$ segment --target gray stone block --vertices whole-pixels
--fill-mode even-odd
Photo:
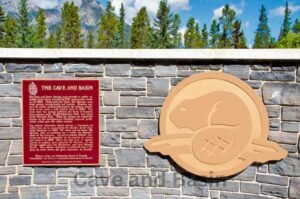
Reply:
[[[155,74],[153,69],[151,68],[134,68],[133,70],[132,68],[131,75],[133,77],[154,77],[154,73]]]
[[[271,197],[265,196],[256,195],[250,194],[234,193],[226,192],[221,192],[220,197],[220,199],[271,199]]]
[[[12,155],[22,155],[22,149],[23,147],[22,140],[15,140],[11,142],[11,146],[10,153]]]
[[[58,177],[62,177],[73,178],[77,175],[78,171],[79,170],[75,167],[66,167],[64,168],[58,168]]]
[[[71,195],[74,196],[94,196],[95,194],[95,190],[93,184],[95,184],[95,179],[91,178],[93,179],[87,178],[89,179],[80,179],[76,178],[71,181]]]
[[[32,170],[34,170],[30,167],[25,167],[19,166],[18,169],[18,174],[21,175],[32,175]]]
[[[281,108],[280,106],[272,105],[268,105],[266,106],[269,118],[278,118],[280,115]]]
[[[137,104],[138,106],[151,107],[161,107],[163,105],[164,99],[165,98],[159,97],[138,97],[137,100]]]
[[[279,65],[279,66],[273,64],[271,68],[272,71],[295,71],[296,70],[296,66],[283,66]]]
[[[3,72],[4,71],[4,67],[3,64],[0,64],[0,72]]]
[[[120,145],[120,134],[115,133],[111,134],[113,133],[101,133],[101,145],[103,146],[116,147]]]
[[[112,89],[112,78],[102,78],[100,81],[100,85],[101,91],[111,91]]]
[[[256,172],[256,167],[252,166],[250,166],[233,178],[233,180],[249,181],[253,181],[255,180]]]
[[[45,186],[33,186],[29,187],[20,187],[20,194],[22,199],[46,199],[47,197],[47,187]]]
[[[96,65],[80,64],[67,64],[63,67],[65,67],[65,72],[68,73],[103,73],[103,65]]]
[[[18,127],[7,128],[5,127],[0,127],[0,140],[9,140],[22,139],[22,129]]]
[[[21,85],[14,84],[10,84],[8,85],[0,85],[0,97],[20,97],[21,95]]]
[[[265,83],[262,89],[264,91],[262,92],[264,101],[266,104],[291,105],[300,105],[300,85],[296,84],[273,83],[272,83]]]
[[[287,198],[288,196],[288,191],[287,187],[280,186],[274,185],[267,185],[263,184],[261,187],[261,193],[269,196],[274,196],[282,198]]]
[[[256,181],[262,183],[270,184],[279,185],[285,186],[288,185],[288,181],[289,181],[288,177],[284,176],[264,175],[266,174],[257,174]]]
[[[7,84],[12,82],[12,74],[2,73],[0,73],[0,84]]]
[[[10,145],[10,141],[0,141],[0,165],[3,166],[5,165],[8,154],[9,149]]]
[[[260,185],[255,183],[247,182],[241,182],[241,185],[240,186],[241,192],[248,193],[259,194],[260,190]]]
[[[113,81],[113,88],[117,91],[142,91],[146,89],[146,80],[143,78],[115,78]]]
[[[119,93],[117,92],[104,92],[103,101],[104,105],[107,106],[118,106],[119,104]]]
[[[241,79],[247,80],[249,77],[249,66],[247,65],[226,65],[225,67],[224,65],[224,70],[222,70],[226,73],[228,73],[240,78]]]
[[[10,127],[11,125],[11,120],[9,119],[0,119],[0,127]]]
[[[129,76],[130,72],[130,64],[106,64],[105,67],[105,75],[108,76],[116,77]]]
[[[16,83],[21,83],[23,80],[34,79],[36,78],[36,74],[34,73],[17,73],[13,74],[13,82]]]
[[[139,138],[144,139],[149,139],[157,135],[158,135],[158,122],[155,120],[142,120],[139,122],[138,129],[138,134]]]
[[[159,187],[174,188],[179,188],[181,186],[182,180],[180,179],[182,179],[180,175],[176,173],[172,172],[162,172],[158,173],[159,184],[158,185]]]
[[[210,191],[211,190],[219,190],[223,191],[238,192],[239,190],[239,183],[234,181],[223,181],[221,182],[217,182],[209,184]]]
[[[119,120],[113,119],[115,120],[106,120],[106,130],[109,132],[133,132],[137,131],[137,120]]]
[[[61,73],[47,73],[45,74],[36,74],[36,78],[39,79],[74,79],[75,75],[72,73],[65,74]]]
[[[151,194],[156,194],[171,195],[180,195],[180,190],[172,188],[152,188],[151,192],[153,193]]]
[[[116,149],[116,152],[118,164],[121,167],[144,167],[145,165],[145,151],[142,149]],[[130,157],[132,158],[127,158]]]
[[[126,96],[122,97],[124,96],[120,97],[120,105],[123,106],[136,106],[136,97],[124,97]]]
[[[147,88],[147,92],[148,96],[159,96],[164,97],[168,95],[169,91],[169,85],[170,83],[168,79],[148,79]]]
[[[191,69],[194,70],[219,70],[223,68],[223,65],[219,64],[220,65],[212,64],[210,65],[191,65]]]
[[[31,176],[10,176],[9,178],[9,182],[10,186],[15,186],[26,185],[30,185],[31,183]]]
[[[5,65],[5,67],[6,71],[10,73],[19,72],[35,72],[40,73],[42,70],[41,64],[21,64],[9,63]]]
[[[34,169],[34,183],[37,184],[55,184],[56,182],[56,168],[42,168],[38,167]]]
[[[175,77],[177,72],[177,68],[176,66],[168,65],[164,66],[166,65],[158,65],[157,67],[156,65],[155,72],[157,77]]]
[[[53,191],[55,192],[50,192],[49,199],[68,199],[68,191]]]
[[[295,73],[293,72],[257,72],[253,71],[250,75],[250,77],[252,80],[256,80],[273,81],[295,81]]]
[[[291,144],[296,145],[297,143],[297,138],[298,138],[297,134],[292,133],[278,132],[270,132],[269,135],[269,139],[279,143],[286,144]]]
[[[97,167],[96,169],[95,167],[95,176],[101,178],[105,178],[109,177],[109,173],[108,168],[101,168]]]
[[[246,83],[254,89],[260,89],[262,85],[262,82],[258,81],[246,81]]]
[[[300,107],[283,107],[282,110],[282,120],[285,121],[300,121]]]
[[[132,198],[137,199],[150,199],[151,195],[151,193],[150,188],[132,188],[131,190],[131,194]]]
[[[127,187],[99,187],[97,190],[98,196],[112,196],[116,197],[120,196],[120,197],[124,196],[128,196],[129,194],[129,188]]]
[[[300,193],[300,178],[291,178],[289,192],[289,198],[294,199],[299,199]]]
[[[199,74],[199,71],[191,70],[189,71],[178,71],[177,74],[178,77],[187,77],[191,76],[195,74]]]
[[[279,174],[277,175],[296,177],[300,177],[300,159],[298,158],[291,157],[287,157],[282,160],[275,163],[269,165],[269,172],[273,174]]]
[[[0,199],[20,199],[18,192],[14,192],[10,193],[6,193],[0,194]]]
[[[4,193],[7,186],[7,177],[5,176],[0,176],[0,193]]]
[[[45,74],[46,73],[54,73],[63,72],[63,64],[61,63],[54,63],[52,64],[44,64],[43,66]]]
[[[164,158],[157,155],[149,155],[147,158],[147,163],[148,167],[159,168],[169,168],[170,164],[167,158],[165,156]]]
[[[117,118],[122,119],[131,119],[129,118],[136,119],[151,119],[155,118],[154,108],[139,107],[141,108],[122,107],[120,107],[116,109],[116,114]]]
[[[6,175],[15,174],[16,172],[16,167],[14,166],[3,166],[5,167],[1,167],[0,171],[0,175]]]
[[[252,65],[251,68],[252,70],[263,71],[269,71],[270,70],[270,66],[264,65]]]
[[[270,120],[269,118],[269,127],[271,128],[268,128],[272,131],[279,131],[280,129],[281,123],[280,119],[275,118],[271,118]]]
[[[285,132],[294,132],[296,133],[300,131],[300,125],[299,123],[283,122],[282,122],[281,126],[281,130]]]
[[[128,173],[128,169],[126,168],[111,168],[110,171],[111,175],[110,176],[110,185],[113,186],[128,186],[128,178],[129,180]]]
[[[23,161],[22,156],[13,155],[9,155],[8,158],[7,164],[10,165],[21,165]]]

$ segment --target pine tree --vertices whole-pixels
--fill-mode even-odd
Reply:
[[[156,43],[156,47],[159,48],[169,48],[172,46],[171,43],[171,32],[173,20],[172,14],[170,10],[170,7],[167,0],[161,0],[159,6],[159,8],[156,15],[156,19],[154,21],[154,26],[155,34],[157,35],[157,39],[154,41],[152,42]]]
[[[65,48],[78,48],[82,47],[82,46],[81,35],[82,37],[80,22],[80,18],[78,13],[79,11],[78,7],[73,3],[75,2],[68,3],[70,2],[65,2],[62,9],[61,18],[62,22],[61,26],[62,36],[62,47]]]
[[[187,30],[185,31],[184,38],[184,44],[186,48],[200,48],[202,47],[201,34],[200,32],[198,22],[197,24],[194,18],[190,18],[188,21],[186,26]]]
[[[268,25],[268,19],[266,9],[263,4],[260,10],[259,23],[256,30],[255,34],[255,38],[253,48],[269,48],[270,46],[270,29]]]
[[[237,20],[234,22],[233,29],[233,48],[246,48],[245,37],[243,31],[241,29],[241,21]]]
[[[37,23],[34,37],[35,47],[39,48],[44,47],[45,47],[45,42],[47,27],[45,20],[46,20],[46,16],[44,10],[40,9],[37,15],[36,20]]]
[[[118,48],[127,48],[128,46],[127,41],[125,37],[125,9],[123,3],[121,5],[120,12],[120,16],[117,27],[117,31],[115,37],[115,47]]]
[[[296,19],[293,25],[292,29],[294,33],[300,33],[300,23],[298,19]]]
[[[179,14],[175,14],[174,17],[170,34],[171,34],[172,40],[171,44],[172,48],[181,48],[182,44],[182,36],[180,32],[179,33],[179,29],[181,22],[181,20]]]
[[[220,48],[230,48],[232,47],[233,31],[233,25],[235,18],[235,12],[234,10],[230,8],[229,4],[226,4],[222,11],[222,15],[219,19],[221,32],[220,36],[219,45]]]
[[[58,26],[56,30],[55,41],[55,47],[57,48],[61,48],[62,46],[62,31],[60,26]]]
[[[135,17],[133,19],[131,30],[131,39],[130,37],[131,44],[131,48],[136,48],[134,49],[141,48],[150,48],[151,46],[151,34],[152,34],[151,30],[150,23],[146,7],[142,7]]]
[[[88,35],[87,48],[94,48],[95,43],[94,45],[95,42],[94,41],[94,35],[92,31],[89,31]]]
[[[27,6],[27,0],[20,0],[19,5],[19,12],[17,24],[18,31],[18,36],[17,41],[18,47],[23,48],[28,48],[33,47],[33,30],[29,23],[28,9]]]
[[[16,19],[11,17],[7,17],[5,23],[5,34],[4,43],[4,47],[11,48],[17,47],[16,41],[17,35],[17,26],[16,28],[17,23]]]
[[[5,20],[6,18],[5,13],[2,7],[0,5],[0,47],[3,47],[4,45],[5,29]]]
[[[100,25],[98,31],[98,47],[101,48],[113,48],[114,46],[114,40],[117,29],[118,21],[114,13],[114,8],[111,3],[112,2],[108,1],[107,6],[105,12],[100,18]]]
[[[50,33],[50,35],[48,39],[47,38],[47,43],[46,44],[47,48],[56,48],[57,46],[56,39],[53,33]]]
[[[202,29],[201,32],[201,40],[202,46],[200,47],[204,48],[207,48],[208,46],[208,37],[207,26],[208,25],[204,24]]]
[[[212,22],[210,29],[210,35],[209,33],[210,37],[209,44],[211,48],[217,48],[219,36],[219,25],[218,25],[216,20],[214,19]]]
[[[290,32],[291,20],[291,10],[289,8],[288,1],[286,1],[286,3],[284,13],[284,20],[280,31],[279,40],[284,37]]]

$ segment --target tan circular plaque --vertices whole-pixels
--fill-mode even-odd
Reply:
[[[268,134],[268,116],[264,105],[253,89],[244,82],[234,76],[218,72],[209,72],[194,75],[184,80],[175,87],[166,99],[163,106],[160,118],[160,135],[153,138],[145,144],[145,148],[150,152],[160,152],[161,154],[170,156],[174,161],[186,170],[197,175],[212,178],[219,178],[229,176],[240,172],[254,162],[262,163],[272,160],[279,160],[283,158],[287,155],[287,151],[281,149],[278,144],[267,140]]]

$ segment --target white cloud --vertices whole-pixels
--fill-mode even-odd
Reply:
[[[284,14],[285,6],[281,6],[276,8],[275,8],[271,10],[270,11],[270,16],[273,17],[284,16]],[[289,4],[289,8],[292,12],[293,13],[300,11],[300,5],[295,5],[291,4],[290,6]]]
[[[244,24],[245,29],[248,29],[250,26],[250,21],[246,21]]]
[[[238,15],[239,15],[243,13],[243,8],[245,4],[244,3],[240,3],[242,4],[239,6],[233,4],[229,6],[231,7],[230,8],[234,10],[237,16]],[[222,11],[225,6],[224,5],[220,7],[213,10],[213,19],[220,19],[218,18],[222,16]],[[243,2],[245,1],[241,1]]]
[[[160,0],[111,0],[112,3],[115,8],[115,11],[118,16],[121,5],[121,3],[123,3],[126,11],[126,21],[127,23],[131,23],[132,19],[136,16],[136,14],[141,8],[145,6],[147,9],[149,15],[152,19],[154,17],[158,9]],[[189,10],[190,8],[189,0],[168,0],[169,3],[173,12],[177,12],[181,10]]]
[[[59,6],[59,0],[42,0],[44,1],[40,0],[31,0],[32,3],[37,6],[44,9],[50,9],[56,7],[58,4]]]

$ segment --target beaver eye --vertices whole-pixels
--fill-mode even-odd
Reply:
[[[180,109],[181,112],[185,112],[187,109],[184,107]]]

